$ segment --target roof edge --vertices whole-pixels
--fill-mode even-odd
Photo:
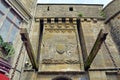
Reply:
[[[97,6],[103,6],[103,4],[84,4],[72,3],[37,3],[37,5],[83,5],[94,6],[92,5]]]
[[[113,0],[111,2],[106,5],[103,9],[103,11],[110,5],[115,1]]]

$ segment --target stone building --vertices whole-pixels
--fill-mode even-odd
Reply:
[[[115,0],[110,3],[103,9],[103,5],[99,4],[37,4],[37,0],[0,0],[0,34],[1,38],[0,47],[0,74],[4,75],[12,80],[119,80],[120,76],[120,71],[119,73],[120,65],[120,55],[119,51],[120,51],[119,37],[120,13],[119,6],[120,2],[119,0]],[[104,30],[104,34],[107,36],[104,42],[102,36],[97,35]],[[5,47],[10,46],[10,49]],[[99,42],[102,41],[102,43]]]
[[[108,26],[109,30],[111,33],[112,37],[114,41],[117,46],[117,47],[120,52],[120,41],[119,43],[120,39],[119,37],[120,33],[120,29],[119,31],[120,27],[119,29],[120,25],[120,12],[119,8],[120,6],[118,5],[120,2],[119,0],[115,0],[117,1],[113,1],[106,6],[103,10],[106,16],[105,24]]]

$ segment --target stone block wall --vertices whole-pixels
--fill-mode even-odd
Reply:
[[[120,15],[120,14],[116,16],[112,19],[111,20],[108,24],[109,24],[110,28],[111,36],[112,34],[113,39],[117,46],[119,51],[120,51],[120,36],[119,38],[120,34],[120,17],[119,19]]]
[[[119,12],[120,14],[120,7],[119,3],[120,5],[120,0],[114,0],[106,6],[103,10],[106,15],[106,20],[107,20],[111,17],[115,15],[115,14]]]
[[[107,26],[105,25],[104,24],[104,20],[97,20],[97,22],[93,22],[92,20],[88,21],[83,21],[81,22],[84,36],[86,44],[86,45],[88,56],[94,44],[98,34],[101,28],[102,29],[106,32],[109,34],[108,35],[105,41],[105,43],[103,43],[99,51],[92,64],[90,68],[91,69],[100,69],[115,68],[115,66],[112,60],[113,57],[114,61],[115,59],[115,64],[118,66],[120,66],[119,59],[120,61],[119,54],[119,53],[116,47],[114,42],[113,41],[109,31],[105,28]],[[112,55],[112,57],[111,56],[109,55]]]
[[[102,15],[101,17],[100,13],[102,9],[102,5],[93,5],[85,4],[87,5],[77,4],[38,4],[37,6],[36,17],[78,17],[79,13],[80,14],[84,17],[93,17],[102,18]],[[72,10],[71,11],[68,9],[72,8]]]
[[[23,71],[25,72],[20,75],[22,75],[20,79],[18,80],[38,80],[36,78],[36,74],[34,70],[29,70],[27,71]]]
[[[35,5],[37,0],[17,0],[22,3],[22,5],[30,12],[34,12],[32,11],[36,9],[33,7],[37,6]]]
[[[99,19],[103,18],[100,14],[101,9],[102,11],[102,5],[79,5],[81,4],[73,5],[75,4],[69,5],[65,5],[57,4],[59,5],[47,4],[39,4],[37,5],[36,16],[35,16],[36,18],[43,17],[78,17],[79,13],[83,15],[83,17],[87,17],[92,18],[90,19],[85,19],[81,22],[85,39],[88,55],[94,43],[101,28],[105,29],[106,25],[104,25],[104,21],[102,20],[99,21],[95,20],[90,20],[94,18],[99,18]],[[23,14],[27,15],[27,24],[22,23],[22,27],[26,27],[30,33],[30,36],[31,42],[37,59],[38,44],[39,42],[39,31],[40,27],[39,22],[34,22],[32,17],[34,17],[34,12],[32,12],[32,9],[29,9],[33,7],[32,3],[34,3],[34,0],[21,0],[21,4],[29,11],[31,12],[31,13],[27,14],[27,12],[25,12],[18,7],[18,9],[20,9]],[[36,79],[36,75],[35,72],[24,72],[24,74],[21,74],[19,71],[22,71],[25,61],[27,54],[26,56],[26,51],[24,47],[21,55],[20,60],[17,67],[18,72],[17,70],[15,73],[14,79],[12,80],[16,80],[20,79],[21,75],[24,76],[21,80],[29,80],[27,79],[35,80],[40,80],[40,79],[45,80],[53,79],[53,78],[58,75],[43,75],[45,74],[40,75],[38,74],[37,79]],[[115,68],[115,66],[110,57],[108,49],[106,48],[105,44],[103,44],[91,67],[90,69],[99,69],[104,68],[102,69],[113,68],[111,69]],[[120,35],[119,33],[120,29],[119,26],[120,22],[119,17],[120,15],[117,15],[114,19],[110,21],[110,29],[113,36],[112,36],[116,43],[117,44],[119,44],[120,39],[118,39]],[[114,43],[111,38],[111,37],[110,33],[107,38],[106,43],[115,61],[119,68],[120,64],[119,62],[120,60],[118,51],[117,51]],[[15,41],[14,44],[16,51],[15,55],[13,57],[13,64],[12,62],[13,68],[14,68],[16,61],[20,51],[22,42],[21,41],[19,33],[18,36]],[[97,80],[95,79],[101,80],[101,77],[102,76],[104,77],[102,79],[106,80],[105,72],[94,71],[92,72],[93,71],[89,72],[91,80]],[[114,9],[111,7],[107,8],[106,6],[105,11],[108,16],[106,17],[110,17],[114,12],[115,11],[116,13],[118,9],[119,8],[113,7],[117,9],[112,12],[111,14],[112,10],[109,14],[110,9]],[[76,76],[71,75],[67,75],[70,77],[75,80],[76,80],[80,79],[81,75],[76,74]],[[70,11],[69,8],[73,8],[73,11]],[[113,5],[117,4],[117,2],[116,1]],[[35,8],[35,4],[33,9],[34,11]],[[29,20],[30,17],[33,20]],[[97,73],[96,76],[93,74]],[[116,27],[111,27],[111,26],[115,26]],[[32,15],[31,17],[29,16]]]
[[[103,10],[106,15],[106,20],[105,21],[106,25],[109,25],[107,26],[109,29],[113,39],[116,44],[119,51],[120,51],[120,36],[119,38],[120,34],[120,8],[119,10],[120,6],[119,3],[120,5],[120,0],[115,0],[113,1],[106,6]]]

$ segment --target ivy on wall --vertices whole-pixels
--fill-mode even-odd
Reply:
[[[100,11],[100,16],[104,17],[105,19],[106,16],[104,12],[102,11]]]
[[[78,14],[79,17],[83,17],[83,14],[81,13]]]
[[[8,42],[4,42],[1,36],[0,37],[0,48],[2,48],[5,52],[6,53],[1,53],[7,55],[1,58],[7,59],[12,56],[15,52],[15,51],[12,44]]]

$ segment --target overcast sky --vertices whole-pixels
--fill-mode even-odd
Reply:
[[[102,4],[106,5],[113,0],[38,0],[38,3],[73,3],[82,4],[80,3],[85,4]]]

